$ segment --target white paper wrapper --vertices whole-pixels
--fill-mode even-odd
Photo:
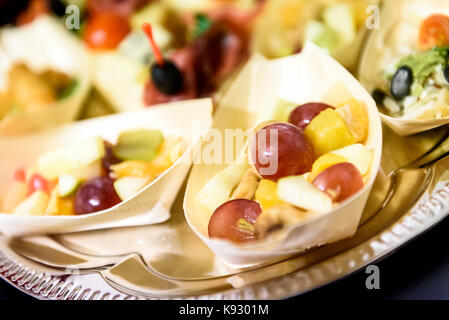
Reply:
[[[422,21],[433,14],[439,13],[444,14],[449,16],[449,6],[447,0],[396,0],[394,1],[384,1],[381,11],[380,22],[380,28],[372,32],[366,44],[360,60],[358,75],[361,82],[370,93],[377,88],[382,87],[384,77],[382,73],[390,67],[401,58],[419,50],[418,46],[419,32]],[[385,114],[381,113],[381,119],[399,135],[408,135],[432,129],[449,123],[449,117],[437,119],[418,119],[411,117],[394,118]]]
[[[90,137],[100,135],[108,141],[115,142],[118,135],[123,131],[141,128],[161,129],[165,136],[180,136],[185,140],[188,148],[181,158],[160,176],[130,199],[106,210],[91,214],[75,216],[17,216],[12,214],[0,213],[0,231],[9,235],[15,235],[53,233],[63,233],[124,226],[131,226],[157,223],[167,220],[170,216],[170,208],[187,174],[191,164],[191,158],[190,151],[198,139],[210,128],[212,121],[212,99],[199,99],[161,105],[148,108],[79,122],[34,134],[17,137],[0,138],[0,193],[3,194],[12,180],[12,174],[18,166],[29,165],[34,163],[40,154],[54,149],[66,143],[77,141],[82,141]]]
[[[92,80],[93,84],[117,112],[129,111],[144,108],[145,106],[143,98],[144,92],[145,80],[141,78],[143,72],[148,72],[148,69],[141,63],[115,51],[103,52],[98,53],[92,52],[90,55],[90,63],[92,74]]]
[[[0,90],[4,90],[8,73],[12,65],[20,63],[24,64],[33,71],[39,73],[51,69],[59,71],[77,79],[78,83],[75,92],[68,97],[54,103],[44,110],[36,112],[24,112],[17,114],[9,114],[0,120],[0,134],[15,134],[27,132],[67,123],[76,119],[90,88],[90,84],[88,64],[88,59],[82,43],[59,22],[48,16],[42,16],[31,23],[21,27],[3,29],[0,34],[0,59],[1,63],[0,74]]]
[[[207,211],[196,201],[196,195],[212,176],[223,169],[226,165],[195,164],[189,178],[184,203],[185,214],[189,224],[199,237],[220,257],[227,263],[238,268],[261,263],[351,236],[355,233],[365,204],[380,165],[382,138],[381,124],[375,103],[371,97],[356,80],[340,65],[328,55],[311,43],[307,43],[301,54],[270,61],[258,57],[253,59],[237,78],[230,90],[220,104],[213,127],[222,131],[226,128],[238,128],[247,129],[259,124],[261,119],[267,119],[279,99],[301,104],[312,101],[321,101],[336,105],[352,97],[365,103],[369,116],[369,133],[365,145],[374,151],[374,156],[365,187],[350,200],[329,212],[286,230],[282,237],[246,245],[237,245],[227,241],[208,238],[207,228],[212,212]]]

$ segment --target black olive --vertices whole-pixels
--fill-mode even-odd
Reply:
[[[164,60],[164,64],[162,65],[155,63],[151,66],[151,73],[152,79],[157,89],[162,92],[168,95],[172,95],[178,93],[182,89],[183,85],[183,77],[180,71],[177,66],[168,60]]]
[[[375,89],[372,94],[372,96],[378,106],[383,106],[383,103],[386,96],[385,92],[379,89]]]
[[[449,82],[449,66],[447,66],[444,70],[444,75],[447,82]]]
[[[410,93],[411,86],[413,82],[413,74],[411,69],[407,66],[401,66],[396,72],[393,77],[391,81],[391,87],[390,89],[391,93],[396,100],[402,99],[409,95]]]
[[[66,5],[60,0],[48,0],[51,11],[58,16],[62,17],[63,16],[66,14]]]

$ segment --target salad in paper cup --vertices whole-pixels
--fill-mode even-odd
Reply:
[[[16,134],[67,123],[76,119],[90,88],[87,56],[81,43],[53,18],[49,16],[42,16],[30,23],[19,27],[5,27],[0,30],[0,134]]]
[[[242,267],[261,263],[349,237],[355,233],[365,204],[380,165],[382,137],[381,125],[374,100],[344,68],[314,44],[307,43],[302,53],[271,61],[260,58],[254,59],[237,79],[219,107],[214,126],[203,145],[200,161],[197,157],[189,178],[184,203],[185,214],[189,224],[198,235],[219,257],[232,266]],[[225,140],[231,134],[236,135],[234,140]],[[223,155],[221,163],[216,157],[216,153]],[[236,155],[227,161],[229,154]],[[244,139],[239,135],[245,131]]]
[[[209,98],[172,104],[84,121],[35,134],[0,139],[2,181],[0,187],[1,200],[0,231],[10,235],[38,233],[60,233],[102,228],[158,223],[168,219],[170,207],[190,167],[192,146],[209,129],[211,122],[212,103]]]
[[[298,52],[303,46],[306,41],[311,41],[327,51],[348,69],[355,69],[359,53],[367,27],[367,23],[372,23],[372,18],[375,13],[372,6],[380,2],[375,0],[316,0],[312,1],[304,0],[267,0],[265,7],[257,21],[254,30],[254,35],[252,41],[252,50],[259,52],[270,58],[280,57]]]
[[[426,1],[414,0],[408,1],[398,0],[385,2],[381,12],[380,28],[372,33],[366,45],[359,67],[359,78],[361,82],[374,97],[381,113],[382,120],[398,134],[405,135],[421,132],[449,123],[449,8],[445,0],[432,0]]]

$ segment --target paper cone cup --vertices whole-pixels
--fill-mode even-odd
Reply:
[[[9,235],[43,234],[62,233],[126,226],[133,226],[158,223],[167,220],[170,216],[170,207],[189,170],[192,158],[191,153],[194,145],[203,134],[209,130],[212,120],[212,99],[199,99],[161,105],[153,107],[79,122],[30,135],[25,135],[18,137],[0,138],[0,194],[4,194],[6,189],[12,181],[12,172],[19,166],[26,166],[34,163],[39,155],[65,144],[76,141],[82,141],[90,137],[101,135],[107,141],[115,142],[119,134],[124,131],[141,128],[160,129],[165,136],[176,136],[181,137],[187,142],[187,150],[179,160],[155,180],[131,198],[109,209],[90,214],[74,216],[21,216],[5,213],[0,213],[0,231]]]
[[[444,14],[449,16],[449,7],[447,1],[443,0],[396,0],[394,1],[384,1],[381,12],[380,21],[380,28],[372,32],[367,41],[360,60],[358,72],[359,79],[363,86],[370,92],[383,85],[383,71],[387,69],[398,58],[406,56],[418,50],[419,29],[422,21],[431,15],[437,13]],[[444,117],[437,119],[430,118],[426,119],[424,115],[417,113],[396,118],[381,113],[381,119],[396,133],[403,136],[426,131],[449,123],[449,117]],[[449,108],[449,106],[441,106],[439,107]],[[432,110],[426,110],[427,113]]]
[[[196,234],[226,263],[235,267],[244,267],[261,263],[305,250],[312,247],[336,241],[354,235],[364,207],[380,165],[382,142],[381,124],[375,103],[371,97],[359,83],[340,65],[324,52],[311,43],[307,43],[301,54],[270,61],[255,57],[244,69],[221,102],[215,118],[213,128],[223,132],[227,128],[240,128],[244,130],[252,128],[268,117],[280,99],[300,104],[312,101],[321,101],[336,105],[353,97],[364,103],[367,108],[369,116],[369,132],[365,145],[373,151],[374,158],[363,189],[349,200],[327,213],[315,217],[303,223],[292,227],[282,232],[282,236],[275,239],[264,240],[249,244],[240,245],[223,240],[209,238],[207,228],[212,212],[203,208],[196,199],[196,195],[210,178],[227,166],[200,163],[193,166],[188,182],[184,203],[184,208],[187,221]]]
[[[77,39],[57,21],[50,17],[44,16],[23,27],[3,29],[0,34],[0,46],[2,50],[0,57],[2,64],[0,71],[0,77],[6,79],[11,66],[17,63],[24,64],[34,72],[42,72],[50,69],[62,72],[77,80],[77,87],[71,95],[52,104],[42,111],[30,112],[23,112],[16,114],[7,114],[0,122],[0,135],[6,135],[17,134],[47,128],[51,126],[64,124],[75,120],[78,115],[90,88],[90,84],[88,64],[88,58],[81,41]]]

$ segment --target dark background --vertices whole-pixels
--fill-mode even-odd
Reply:
[[[376,264],[380,269],[380,290],[368,290],[365,286],[365,281],[368,275],[364,270],[334,283],[301,296],[291,298],[297,301],[304,298],[317,299],[414,299],[449,299],[449,245],[449,219],[446,219],[434,228],[388,257]],[[12,299],[17,300],[32,299],[7,283],[0,280],[0,299]]]

